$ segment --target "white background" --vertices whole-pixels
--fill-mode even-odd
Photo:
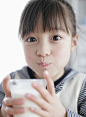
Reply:
[[[16,71],[14,70],[21,69],[25,64],[26,66],[26,64],[23,52],[22,45],[19,39],[18,38],[18,32],[19,24],[21,13],[28,0],[4,0],[0,1],[0,82],[2,81],[5,76],[11,72]]]

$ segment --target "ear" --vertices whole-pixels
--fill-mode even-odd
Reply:
[[[77,46],[78,40],[78,35],[77,33],[75,37],[73,37],[71,47],[71,52],[75,50]]]

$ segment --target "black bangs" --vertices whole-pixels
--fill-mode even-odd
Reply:
[[[36,28],[37,30],[38,28],[40,15],[42,17],[43,27],[43,31],[45,32],[47,30],[51,31],[52,30],[58,30],[60,29],[68,33],[69,33],[67,24],[66,20],[67,16],[66,18],[66,13],[64,9],[63,5],[62,5],[56,0],[31,0],[33,1],[29,2],[25,8],[22,14],[21,21],[20,20],[19,34],[21,35],[21,39],[22,38],[27,34],[31,32],[34,32]]]
[[[48,5],[47,3],[43,6],[42,13],[43,25],[43,29],[45,32],[47,28],[49,31],[54,29],[57,30],[61,29],[62,30],[68,32],[68,27],[67,26],[66,19],[65,15],[64,8],[58,1],[52,0],[51,1],[51,3],[50,1]]]

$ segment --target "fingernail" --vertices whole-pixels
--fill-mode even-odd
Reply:
[[[24,111],[25,113],[25,109],[20,109],[19,111],[23,113]]]
[[[35,88],[36,87],[38,86],[37,82],[33,82],[32,84]]]
[[[33,107],[31,107],[30,110],[34,111],[36,109]]]
[[[23,101],[22,99],[18,101],[19,104],[23,104],[24,103],[24,99]]]
[[[31,98],[31,94],[27,94],[25,95],[29,98]]]
[[[44,72],[47,74],[49,74],[47,70]]]

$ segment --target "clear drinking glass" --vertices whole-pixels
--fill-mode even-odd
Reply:
[[[26,93],[29,93],[41,98],[42,98],[42,97],[38,91],[33,88],[31,84],[32,84],[33,81],[35,81],[42,85],[45,89],[46,87],[46,80],[44,79],[12,79],[9,81],[9,85],[11,93],[12,98],[16,98],[15,99],[19,98],[23,98],[25,100],[25,104],[20,106],[13,106],[16,108],[21,107],[25,107],[26,108],[26,112],[23,114],[18,114],[13,116],[16,117],[41,117],[39,115],[35,114],[30,111],[29,112],[29,107],[33,107],[40,108],[38,105],[31,101],[26,99],[25,96]]]

